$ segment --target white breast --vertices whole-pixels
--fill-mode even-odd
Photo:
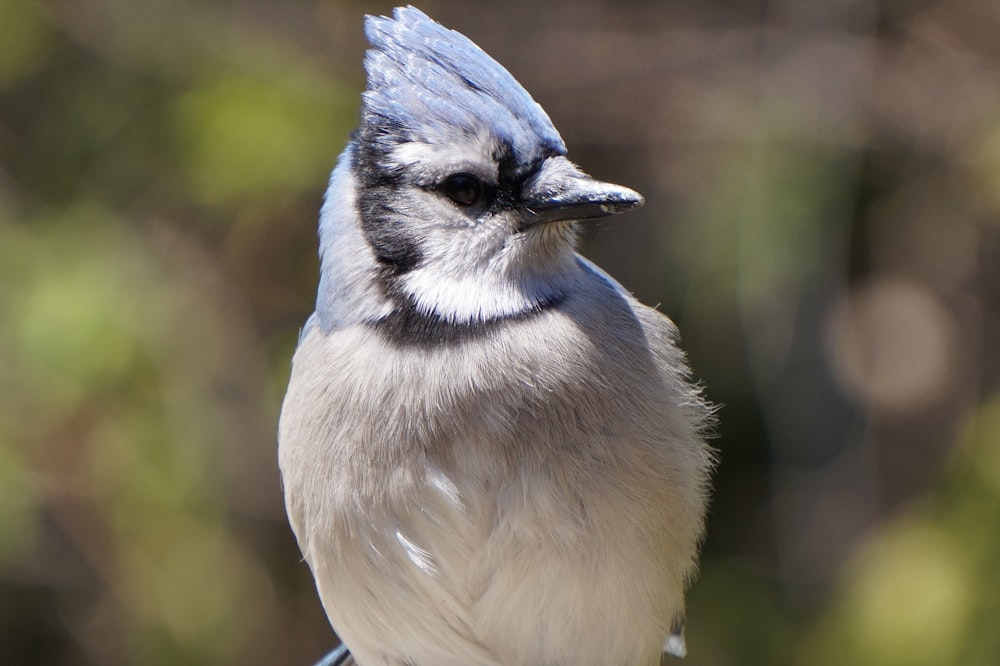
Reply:
[[[672,343],[672,325],[657,313],[629,304],[609,288],[589,301],[521,323],[521,330],[497,334],[476,344],[423,352],[394,348],[361,328],[309,332],[298,349],[281,419],[280,458],[290,518],[332,623],[363,666],[412,664],[416,666],[547,664],[555,665],[656,664],[672,620],[682,611],[684,581],[692,570],[701,529],[708,456],[697,432],[705,413],[697,394],[682,379],[683,359]],[[575,316],[574,307],[586,309],[587,318]]]

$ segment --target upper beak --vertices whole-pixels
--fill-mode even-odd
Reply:
[[[522,229],[544,223],[565,220],[581,220],[602,217],[619,213],[641,206],[645,200],[640,194],[629,188],[596,180],[587,175],[566,158],[559,156],[546,159],[533,177],[526,183],[521,197],[524,208]]]

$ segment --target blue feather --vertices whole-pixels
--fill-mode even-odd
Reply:
[[[365,118],[392,128],[396,140],[436,143],[448,141],[458,132],[473,136],[485,132],[511,147],[519,162],[528,163],[539,154],[566,154],[565,144],[546,113],[509,72],[466,37],[437,23],[413,6],[395,9],[393,18],[366,16],[365,32],[371,46],[366,56],[367,88],[363,96]]]

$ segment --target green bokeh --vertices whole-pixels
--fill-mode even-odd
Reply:
[[[182,149],[182,165],[193,193],[204,203],[222,206],[245,205],[262,200],[293,197],[306,187],[314,188],[317,175],[328,172],[332,165],[329,152],[316,150],[318,144],[335,145],[347,137],[336,133],[353,124],[356,113],[354,91],[347,90],[313,72],[306,62],[272,63],[266,71],[242,71],[226,68],[202,74],[197,85],[177,99],[173,112],[178,141]]]
[[[864,28],[813,8],[798,18],[774,6],[638,1],[588,4],[515,2],[503,9],[442,1],[424,8],[492,47],[550,111],[583,168],[643,190],[648,205],[595,235],[591,247],[616,277],[647,263],[646,280],[625,281],[677,319],[695,370],[720,410],[720,467],[700,577],[688,598],[689,665],[992,665],[1000,663],[1000,427],[997,265],[1000,224],[1000,107],[992,93],[1000,58],[983,12],[994,0],[867,5],[876,21]],[[311,664],[335,641],[284,517],[275,454],[276,419],[297,334],[312,306],[316,281],[316,218],[328,174],[355,123],[363,78],[362,13],[390,9],[337,0],[296,3],[93,0],[61,2],[0,1],[0,664],[17,666]],[[864,385],[842,388],[828,348],[834,302],[889,276],[938,306],[956,340],[936,400],[897,414],[865,399]],[[802,535],[779,532],[775,516],[789,498],[776,490],[781,476],[806,476],[793,455],[811,444],[798,425],[839,424],[846,403],[860,413],[857,441],[877,502],[832,566],[791,572],[787,560]],[[827,511],[814,517],[834,530],[856,509],[837,505],[855,486],[806,489]],[[869,54],[846,79],[865,93],[853,119],[841,115],[855,89],[838,79],[839,53]],[[804,379],[776,399],[789,373]],[[801,456],[811,466],[830,458]]]

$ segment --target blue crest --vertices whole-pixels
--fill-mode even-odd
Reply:
[[[371,46],[366,55],[367,89],[363,95],[365,121],[389,129],[401,139],[436,143],[448,141],[457,131],[473,136],[487,131],[511,147],[518,158],[528,159],[539,154],[566,154],[565,145],[548,116],[508,71],[462,34],[444,27],[413,6],[394,9],[393,18],[366,16],[365,32]]]

